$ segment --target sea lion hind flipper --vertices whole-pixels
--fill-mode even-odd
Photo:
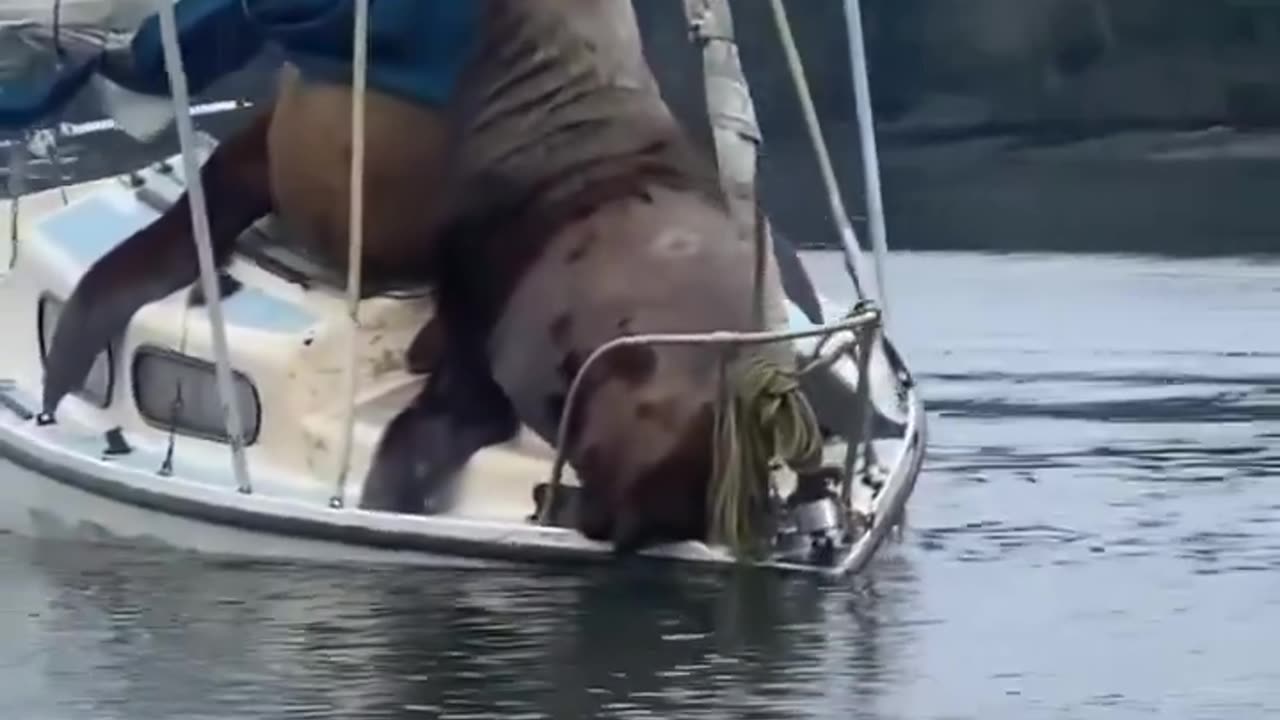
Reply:
[[[446,347],[439,355],[422,391],[384,430],[366,477],[360,505],[362,509],[415,514],[440,511],[450,503],[448,497],[460,470],[480,449],[511,439],[518,432],[519,425],[512,405],[488,373],[487,366],[461,354],[454,348]]]
[[[52,342],[46,350],[45,380],[42,401],[44,413],[52,415],[65,395],[81,387],[98,353],[123,333],[133,315],[145,304],[159,300],[197,280],[199,269],[188,200],[186,193],[158,218],[100,257],[78,282],[58,318]],[[265,141],[270,116],[267,112],[218,146],[200,171],[206,193],[211,240],[217,265],[226,265],[237,237],[255,220],[270,212],[272,206]]]

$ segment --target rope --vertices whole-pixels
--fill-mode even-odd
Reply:
[[[773,462],[778,459],[797,471],[813,470],[822,463],[823,441],[815,413],[801,390],[798,375],[758,356],[746,358],[737,373],[721,372],[722,392],[716,409],[713,474],[709,487],[708,505],[711,538],[724,544],[740,557],[758,556],[770,534],[768,530],[770,478]]]
[[[21,219],[21,201],[26,189],[27,167],[29,148],[24,134],[23,141],[14,143],[11,147],[8,183],[8,191],[10,198],[9,216],[10,230],[10,254],[8,262],[8,270],[12,271],[17,264],[19,252],[19,226]]]
[[[767,264],[769,252],[769,230],[763,206],[758,195],[756,195],[754,204],[753,233],[754,253],[752,307],[753,320],[759,328],[767,325],[767,297],[765,284],[767,280]],[[756,145],[756,160],[759,161],[759,145]]]

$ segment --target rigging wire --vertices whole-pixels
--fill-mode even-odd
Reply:
[[[62,10],[63,0],[54,0],[52,11],[52,38],[53,48],[60,67],[62,62],[66,57],[66,51],[61,42],[62,26]]]
[[[164,476],[171,476],[173,472],[173,461],[175,450],[177,428],[179,415],[184,406],[183,391],[183,384],[180,375],[175,380],[175,393],[173,402],[171,406],[171,416],[169,425],[167,429],[166,450],[159,473]],[[190,303],[183,303],[181,328],[179,344],[179,353],[185,354],[188,340]]]
[[[26,189],[28,155],[29,149],[25,134],[23,140],[12,145],[10,151],[10,164],[7,185],[8,193],[10,198],[9,213],[10,230],[9,234],[10,252],[8,260],[8,270],[13,270],[18,260],[20,238],[19,227],[21,219],[21,201]]]
[[[359,319],[358,314],[361,292],[363,244],[363,219],[365,144],[365,116],[368,50],[368,0],[355,0],[352,76],[353,89],[351,122],[352,144],[350,174],[348,275],[347,284],[347,310],[349,323],[348,352],[344,366],[343,389],[344,410],[336,487],[329,504],[334,508],[341,508],[345,502],[345,489],[349,472],[352,452],[357,378]]]
[[[190,110],[190,99],[178,39],[175,12],[172,2],[164,2],[159,9],[160,28],[165,65],[171,91],[196,246],[201,282],[210,322],[218,393],[223,408],[237,489],[246,495],[253,492],[245,456],[243,423],[233,384],[220,290],[214,268],[215,264],[211,243],[207,208],[196,150]]]
[[[838,184],[799,52],[782,0],[771,0],[771,6],[792,79],[798,93],[802,111],[817,158],[834,223],[842,241],[845,263],[858,296],[862,299],[870,299],[864,289],[865,269],[861,265],[865,261],[858,238],[846,209]]]

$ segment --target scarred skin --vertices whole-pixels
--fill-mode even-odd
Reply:
[[[217,146],[201,170],[216,265],[223,268],[229,260],[236,240],[255,221],[273,212],[291,232],[286,235],[332,266],[345,272],[347,256],[350,90],[343,86],[308,84],[286,66],[275,103]],[[443,215],[443,192],[436,187],[444,180],[451,130],[444,113],[372,92],[367,99],[366,222],[362,276],[365,281],[427,281],[431,276],[431,240]],[[52,414],[63,397],[82,383],[96,352],[121,333],[138,309],[194,282],[199,274],[187,193],[159,217],[111,250],[90,267],[69,298],[54,335],[44,389],[44,410]]]

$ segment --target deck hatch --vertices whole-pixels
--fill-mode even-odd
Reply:
[[[132,366],[133,391],[135,402],[143,419],[154,427],[217,442],[228,443],[223,406],[219,397],[214,363],[155,346],[141,346],[134,354]],[[232,370],[232,380],[243,421],[246,446],[257,441],[261,425],[261,405],[258,391],[252,382],[242,373]]]

